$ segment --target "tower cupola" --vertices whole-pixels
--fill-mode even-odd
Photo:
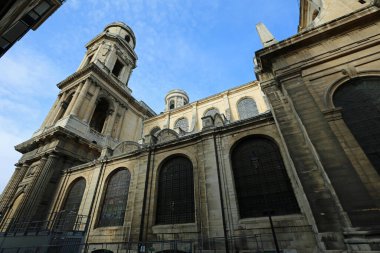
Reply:
[[[136,38],[131,28],[123,22],[113,22],[105,27],[102,33],[99,34],[86,45],[87,51],[85,56],[78,70],[80,70],[86,67],[90,64],[95,64],[120,85],[126,88],[133,69],[136,67],[137,56],[134,50],[136,43]]]
[[[165,110],[167,111],[175,109],[183,106],[189,103],[189,98],[186,92],[180,89],[176,89],[169,91],[167,95],[165,97]]]

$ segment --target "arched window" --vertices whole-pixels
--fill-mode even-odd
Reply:
[[[380,77],[368,77],[364,78],[352,79],[340,87],[335,93],[333,99],[335,107],[343,107],[342,115],[344,121],[376,170],[380,175]]]
[[[157,214],[156,212],[156,224],[172,224],[189,223],[194,222],[194,195],[193,172],[192,164],[190,160],[181,156],[177,156],[166,161],[162,166],[159,174],[158,183]]]
[[[181,118],[177,120],[175,124],[175,127],[173,128],[180,128],[184,131],[188,131],[189,126],[188,121],[186,118]]]
[[[106,120],[109,109],[109,104],[107,100],[103,98],[98,102],[94,112],[90,123],[90,127],[100,133],[102,132],[105,121]]]
[[[240,100],[237,106],[238,108],[239,117],[241,120],[256,116],[257,115],[259,114],[256,104],[256,102],[251,98],[245,98],[241,100]]]
[[[170,110],[175,108],[175,101],[174,100],[170,100],[169,103],[169,108]]]
[[[130,182],[130,172],[126,169],[120,169],[113,173],[109,178],[101,208],[101,212],[98,224],[98,227],[117,226],[122,226],[124,221],[124,217],[126,209],[128,197],[128,193]]]
[[[231,153],[232,166],[239,208],[240,216],[242,218],[256,217],[265,216],[268,211],[275,215],[285,215],[299,212],[299,208],[278,147],[274,142],[266,138],[257,136],[251,136],[240,141],[233,149]]]
[[[79,208],[82,201],[83,196],[86,185],[86,182],[84,178],[80,178],[72,183],[69,188],[64,204],[61,209],[58,215],[58,222],[56,227],[63,230],[75,230],[75,226],[77,222],[77,217]]]
[[[211,108],[207,110],[204,115],[205,117],[208,116],[214,117],[216,113],[220,113],[219,112],[217,108]]]
[[[150,132],[150,135],[154,135],[155,136],[157,132],[159,132],[161,130],[160,127],[156,126],[157,127],[152,128]]]

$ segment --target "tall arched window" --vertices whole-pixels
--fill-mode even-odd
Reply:
[[[172,224],[189,223],[194,222],[194,194],[193,171],[192,162],[188,159],[181,156],[176,156],[166,161],[162,166],[159,174],[158,183],[157,214],[156,212],[156,224]]]
[[[94,112],[90,123],[90,127],[97,131],[97,132],[101,133],[109,110],[109,104],[107,100],[103,98],[98,101],[98,102]]]
[[[83,196],[86,185],[86,182],[84,178],[80,178],[72,183],[69,188],[64,204],[59,212],[58,217],[57,228],[65,230],[75,230],[74,227],[77,221],[77,217],[79,208],[82,201]]]
[[[130,182],[130,172],[126,169],[119,169],[109,177],[101,208],[100,219],[99,217],[98,227],[117,226],[122,226],[124,221],[124,217],[126,209],[128,197],[128,193]]]
[[[220,113],[219,112],[217,108],[211,108],[209,109],[205,112],[204,116],[210,116],[214,117],[216,113]]]
[[[189,126],[188,121],[186,118],[180,118],[180,119],[176,121],[175,126],[175,128],[180,128],[184,131],[188,131]]]
[[[241,100],[240,100],[237,106],[238,108],[239,117],[241,120],[256,116],[257,115],[259,114],[256,103],[252,98],[245,98]]]
[[[342,107],[343,109],[342,113],[343,119],[376,170],[380,175],[380,77],[368,77],[364,78],[359,78],[350,80],[339,88],[334,95],[333,99],[335,107]]]
[[[265,216],[269,211],[274,215],[285,215],[299,212],[299,208],[288,176],[278,147],[274,142],[266,138],[258,136],[251,136],[240,141],[232,150],[231,155],[232,165],[240,215],[241,218],[245,218]]]

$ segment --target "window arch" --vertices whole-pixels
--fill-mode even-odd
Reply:
[[[175,127],[173,128],[181,128],[182,130],[187,132],[189,127],[189,124],[187,119],[185,118],[181,118],[177,120],[175,124]]]
[[[103,98],[101,98],[98,102],[97,104],[90,123],[90,127],[97,131],[97,132],[101,133],[109,111],[109,104],[107,100]]]
[[[170,100],[169,103],[169,108],[170,110],[175,109],[175,101],[174,100]]]
[[[119,226],[123,226],[124,219],[127,203],[128,197],[128,193],[130,182],[130,172],[124,168],[120,168],[109,177],[107,185],[102,203],[98,227]]]
[[[237,107],[239,115],[239,117],[241,120],[256,116],[259,114],[256,103],[252,98],[243,98],[238,102]]]
[[[376,170],[380,175],[380,77],[364,77],[350,80],[338,88],[333,97],[334,106],[343,108],[342,113],[343,119],[346,124]]]
[[[194,217],[195,213],[194,208],[194,194],[193,171],[193,167],[191,161],[187,158],[180,156],[172,157],[164,163],[161,168],[158,179],[158,194],[157,201],[156,224],[172,224],[189,223],[194,222]]]
[[[232,166],[240,215],[241,218],[259,217],[264,216],[266,212],[271,212],[275,215],[285,215],[299,212],[299,208],[278,147],[274,142],[266,138],[259,136],[251,136],[240,141],[232,150],[231,154]]]
[[[160,127],[156,126],[152,128],[150,132],[150,135],[154,135],[154,136],[161,130]]]
[[[57,228],[65,230],[75,230],[74,225],[76,224],[78,212],[83,196],[86,185],[86,182],[84,178],[79,178],[70,185],[64,204],[61,209],[59,213],[58,222]]]
[[[209,110],[208,108],[204,114],[205,117],[208,116],[214,117],[216,113],[219,113],[219,110],[216,108],[210,108]]]

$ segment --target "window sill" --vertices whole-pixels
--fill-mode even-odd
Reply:
[[[299,221],[304,220],[304,216],[301,214],[288,214],[290,215],[286,215],[272,216],[272,220],[275,222],[280,221],[288,221],[295,222]],[[261,217],[247,218],[239,219],[239,224],[256,224],[267,223],[269,220],[268,216],[265,216]]]
[[[167,234],[172,233],[170,234],[181,233],[195,233],[198,231],[197,228],[196,223],[185,223],[183,224],[176,224],[160,225],[156,225],[152,226],[153,235],[154,234]]]

